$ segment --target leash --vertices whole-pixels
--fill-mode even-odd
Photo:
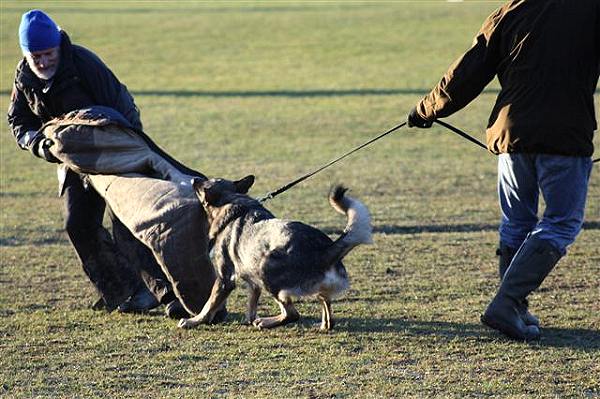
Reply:
[[[261,203],[271,199],[280,194],[286,191],[294,186],[316,174],[354,153],[376,141],[393,132],[401,128],[407,124],[407,121],[400,124],[373,138],[339,157],[322,166],[315,170],[306,174],[287,184],[269,193],[259,200]]]
[[[472,136],[461,130],[447,123],[440,120],[435,120],[436,123],[444,127],[466,139],[485,149],[486,151],[488,150],[486,145]],[[593,163],[597,163],[600,162],[600,158],[599,158],[592,161]]]
[[[293,181],[275,190],[268,193],[257,201],[263,203],[288,190],[296,185],[338,162],[350,155],[391,133],[405,126],[408,122],[404,122],[358,146],[346,153],[311,172],[301,176]],[[435,120],[435,122],[471,142],[488,151],[487,146],[483,143],[467,133],[447,123],[440,120]],[[600,158],[593,160],[593,163],[600,162]]]
[[[480,141],[470,135],[451,125],[447,123],[440,120],[435,120],[435,122],[444,127],[448,129],[466,139],[472,142],[481,147],[487,151],[487,146]]]

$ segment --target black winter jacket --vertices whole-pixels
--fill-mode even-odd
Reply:
[[[112,72],[95,54],[81,46],[71,44],[68,35],[63,31],[61,35],[61,50],[59,67],[53,79],[46,81],[40,79],[32,72],[25,58],[18,63],[8,114],[8,122],[19,146],[23,149],[31,150],[38,141],[45,137],[38,131],[42,125],[52,119],[62,116],[71,111],[97,105],[102,105],[118,110],[137,130],[142,130],[139,111],[126,87],[116,77]]]

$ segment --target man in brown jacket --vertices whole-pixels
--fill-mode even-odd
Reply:
[[[516,340],[528,340],[540,338],[539,322],[528,310],[527,295],[540,286],[582,228],[588,183],[592,167],[593,135],[596,128],[594,96],[600,72],[600,0],[512,0],[503,5],[486,19],[471,48],[453,64],[434,89],[418,103],[408,116],[408,126],[429,128],[435,119],[446,117],[460,110],[481,93],[485,86],[497,75],[502,88],[491,114],[486,132],[488,149],[499,156],[498,171],[498,191],[502,216],[500,228],[499,271],[501,282],[499,290],[481,318],[483,323]],[[538,218],[537,213],[540,190],[546,203],[543,216]]]

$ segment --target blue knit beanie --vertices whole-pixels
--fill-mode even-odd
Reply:
[[[61,41],[60,29],[52,19],[41,10],[31,10],[23,14],[19,28],[19,39],[21,48],[24,53],[29,53],[44,50],[51,48],[58,47]]]

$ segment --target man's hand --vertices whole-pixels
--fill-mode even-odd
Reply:
[[[55,163],[60,163],[60,160],[55,157],[49,150],[54,144],[52,140],[48,138],[43,138],[34,144],[33,150],[33,154],[40,158],[44,159],[48,162]]]
[[[418,114],[417,109],[416,107],[411,110],[411,111],[408,116],[407,122],[408,126],[408,127],[429,128],[433,125],[433,121],[427,120],[423,118]]]

